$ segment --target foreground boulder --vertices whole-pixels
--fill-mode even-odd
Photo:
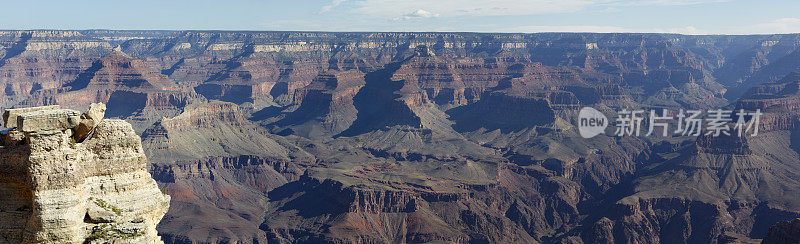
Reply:
[[[54,108],[39,110],[33,109],[23,112],[11,110],[6,113],[17,117],[18,124],[2,135],[4,144],[0,149],[0,222],[0,243],[162,243],[155,227],[168,210],[170,197],[162,192],[147,171],[147,160],[143,152],[140,139],[135,133],[130,124],[122,120],[102,119],[101,105],[93,105],[82,117],[78,111]],[[74,137],[76,130],[92,132],[92,137],[81,142]]]
[[[45,110],[25,113],[18,116],[18,129],[23,132],[31,133],[33,132],[56,131],[68,130],[77,126],[80,120],[80,112],[74,110],[62,109],[56,110]]]
[[[87,138],[91,133],[96,126],[101,122],[104,116],[106,109],[106,105],[102,103],[94,103],[89,106],[87,111],[81,115],[80,122],[74,130],[75,134],[73,136],[77,142],[81,142]]]
[[[53,105],[49,106],[44,106],[24,108],[12,109],[6,109],[3,114],[3,118],[5,126],[9,128],[17,127],[17,121],[20,114],[28,113],[31,112],[49,110],[53,110],[60,109],[60,105]]]

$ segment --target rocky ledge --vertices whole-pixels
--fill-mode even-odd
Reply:
[[[792,220],[783,221],[776,224],[771,227],[768,232],[766,237],[762,241],[763,244],[783,244],[800,243],[800,218]]]
[[[169,208],[170,197],[162,192],[147,170],[147,159],[143,151],[140,138],[135,133],[131,125],[123,120],[104,119],[105,104],[92,104],[85,113],[53,106],[13,109],[6,109],[3,118],[8,129],[2,134],[2,146],[0,150],[0,203],[0,243],[163,243],[156,230],[156,226]]]

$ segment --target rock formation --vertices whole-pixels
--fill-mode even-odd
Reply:
[[[762,242],[764,244],[781,244],[800,243],[800,218],[798,219],[790,220],[781,222],[771,227]]]
[[[4,116],[5,126],[11,128],[3,134],[4,143],[0,149],[0,203],[0,243],[162,243],[155,227],[168,210],[170,197],[161,191],[147,171],[147,161],[139,138],[127,122],[114,119],[103,119],[104,104],[92,104],[85,113],[54,106],[5,110]]]
[[[73,138],[78,142],[82,142],[92,133],[94,129],[102,120],[104,116],[106,108],[105,104],[99,103],[92,103],[87,111],[81,115],[80,122],[74,129],[74,133]]]
[[[52,105],[90,110],[86,114],[56,107],[7,110],[7,133],[2,139],[5,149],[22,148],[6,162],[41,162],[23,155],[40,155],[45,131],[62,131],[71,149],[48,146],[57,152],[91,149],[95,159],[104,157],[104,142],[130,133],[107,134],[111,122],[98,117],[125,119],[141,137],[153,177],[172,197],[171,207],[157,228],[167,243],[206,242],[488,242],[600,243],[617,242],[670,243],[710,243],[749,242],[766,237],[772,224],[800,217],[800,133],[800,73],[791,73],[800,66],[800,35],[688,36],[667,34],[561,33],[514,34],[482,33],[378,33],[88,30],[84,31],[0,31],[0,108]],[[576,131],[577,110],[588,105],[610,116],[623,109],[760,109],[763,113],[759,137],[617,137],[607,134],[584,140]],[[24,178],[9,178],[8,194],[18,200],[0,213],[25,216],[36,208],[31,204],[35,185]],[[125,221],[89,205],[82,207],[90,222]],[[34,171],[18,165],[0,168],[5,175],[56,175],[46,179],[62,180],[65,176]],[[73,166],[80,172],[94,172],[90,162]],[[27,226],[28,217],[18,217],[9,226]],[[118,208],[108,197],[88,194]],[[127,191],[136,187],[102,188]],[[104,115],[98,104],[108,104]],[[40,150],[25,154],[25,147]],[[139,157],[141,152],[124,146]]]

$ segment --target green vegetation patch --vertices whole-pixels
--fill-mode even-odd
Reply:
[[[98,206],[102,208],[113,212],[119,216],[121,216],[124,211],[125,210],[120,209],[115,207],[103,200],[102,199],[90,197],[90,201],[91,200]]]
[[[119,229],[117,224],[112,224],[104,223],[94,227],[91,234],[87,237],[86,241],[89,242],[97,240],[104,240],[127,239],[132,239],[143,235],[143,233],[136,231],[127,231]]]

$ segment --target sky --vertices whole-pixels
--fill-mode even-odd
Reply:
[[[800,1],[796,0],[541,0],[260,0],[195,1],[183,0],[69,0],[0,0],[0,29],[56,29],[199,30],[311,31],[474,32],[501,32],[524,33],[547,32],[626,32],[704,34],[761,34],[800,33]]]

